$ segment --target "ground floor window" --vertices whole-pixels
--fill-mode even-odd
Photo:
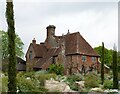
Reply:
[[[92,62],[96,62],[96,57],[91,57]]]
[[[84,62],[88,61],[87,60],[86,56],[82,56],[82,61]]]

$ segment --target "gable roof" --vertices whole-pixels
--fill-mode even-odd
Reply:
[[[66,55],[75,54],[80,54],[92,56],[99,56],[89,44],[82,36],[79,32],[75,32],[75,33],[68,34],[63,36],[55,36],[55,38],[57,42],[61,42],[61,40],[64,40],[65,46],[65,53]],[[35,57],[39,57],[37,58],[43,57],[47,57],[47,55],[52,56],[51,53],[52,55],[52,50],[58,49],[57,50],[56,54],[55,52],[53,56],[57,56],[58,55],[60,51],[60,47],[56,48],[52,49],[54,48],[51,49],[47,49],[45,43],[39,44],[37,44],[31,43],[28,49],[29,51],[30,46],[33,46],[34,51],[35,55]],[[60,46],[60,44],[58,45]]]
[[[38,44],[30,43],[29,47],[26,54],[27,55],[31,45],[32,47],[33,45],[34,54],[35,52],[35,57],[43,57],[44,55],[47,51],[47,50],[44,44]]]
[[[75,33],[68,34],[64,36],[65,46],[65,53],[66,55],[75,54],[82,54],[86,55],[99,56],[89,44],[82,36],[82,34],[81,36],[79,32],[77,32]],[[60,40],[64,37],[60,36],[55,36],[57,42],[58,41]]]

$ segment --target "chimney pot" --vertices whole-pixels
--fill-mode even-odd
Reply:
[[[33,38],[32,43],[35,44],[36,44],[36,42],[35,38]]]
[[[47,29],[51,29],[51,28],[55,29],[56,27],[54,25],[50,25],[45,28]]]

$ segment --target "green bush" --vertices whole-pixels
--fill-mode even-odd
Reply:
[[[58,75],[63,75],[64,70],[64,66],[61,64],[52,64],[51,66],[50,64],[49,72],[52,73],[56,73]]]
[[[17,85],[19,92],[47,92],[48,90],[44,88],[44,84],[45,80],[47,80],[51,78],[54,78],[55,80],[56,74],[47,74],[49,73],[44,74],[40,72],[35,73],[37,72],[19,72],[17,75]]]
[[[37,77],[40,82],[40,85],[44,86],[45,80],[49,80],[51,78],[55,79],[56,78],[56,74],[42,74]]]
[[[97,75],[93,73],[90,73],[86,75],[85,78],[85,87],[90,88],[98,87],[99,86],[99,82],[98,77]]]
[[[36,71],[35,74],[47,74],[49,72],[45,70],[39,70],[41,71]]]
[[[47,89],[46,89],[38,83],[40,82],[36,80],[26,79],[21,77],[21,78],[18,79],[17,85],[19,92],[47,92]]]
[[[120,73],[118,73],[118,79],[120,82]]]
[[[6,76],[1,78],[0,76],[0,79],[2,82],[1,86],[2,84],[1,88],[2,86],[2,92],[7,92],[8,88],[7,86],[8,82],[8,77]]]
[[[72,90],[78,91],[78,87],[76,83],[74,82],[79,81],[81,81],[82,80],[80,76],[76,75],[71,75],[67,77],[66,81]]]
[[[107,89],[112,89],[113,87],[113,81],[111,80],[105,80],[104,83],[104,88]]]
[[[79,79],[79,81],[83,81],[84,80],[84,76],[82,74],[78,73],[77,73],[73,75],[76,75]]]
[[[67,77],[67,81],[72,83],[76,81],[81,81],[82,79],[77,75],[71,75]]]

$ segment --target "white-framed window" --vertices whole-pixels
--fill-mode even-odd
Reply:
[[[29,54],[29,59],[32,59],[32,51],[30,51]]]
[[[91,57],[92,62],[96,62],[97,58],[96,60],[96,57]]]
[[[82,61],[85,62],[87,61],[87,57],[86,56],[82,56]]]

